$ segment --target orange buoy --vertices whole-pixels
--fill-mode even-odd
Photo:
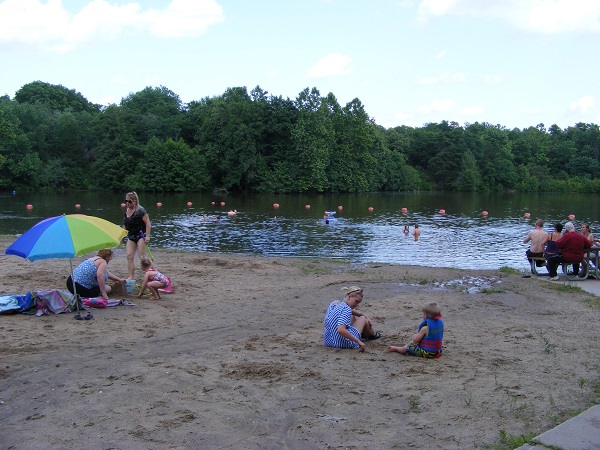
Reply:
[[[342,207],[341,205],[336,208],[340,211],[344,210],[343,209],[343,205]]]
[[[484,211],[486,210],[482,211],[482,215],[484,216],[488,216],[488,211]]]
[[[443,213],[444,215],[446,211],[445,210],[445,209],[441,209],[440,208],[439,213],[443,215]]]
[[[225,202],[221,202],[220,205],[220,206],[224,207],[222,206],[225,206]]]
[[[372,207],[368,207],[368,211],[371,212],[375,211],[374,210],[374,208]]]
[[[529,218],[530,217],[530,213],[526,212],[525,214],[524,212],[524,217]]]
[[[310,209],[312,207],[308,204],[306,205],[305,206],[306,209]]]
[[[162,203],[161,202],[157,202],[156,205],[157,207],[161,207],[162,205]]]
[[[189,202],[188,200],[187,205],[189,207],[193,206],[192,205],[192,202]]]
[[[215,204],[214,200],[212,203],[211,201],[211,205],[214,206]]]
[[[567,217],[571,220],[574,220],[575,219],[575,215],[573,214],[571,214]]]
[[[31,210],[33,209],[33,205],[31,204],[27,204],[26,207],[27,210]]]
[[[275,209],[279,208],[280,205],[278,203],[274,203],[273,206]]]
[[[402,213],[406,213],[407,212],[407,208],[403,207],[401,210]]]
[[[82,206],[79,204],[75,204],[75,208],[78,209]]]
[[[125,207],[127,205],[125,203],[121,203],[120,205],[121,207]]]

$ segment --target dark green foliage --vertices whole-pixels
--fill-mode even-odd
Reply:
[[[520,130],[478,122],[461,126],[454,122],[429,123],[421,128],[403,126],[386,129],[374,123],[358,98],[342,106],[331,92],[323,97],[316,88],[305,88],[294,100],[271,95],[258,86],[248,92],[246,87],[230,87],[222,95],[182,104],[179,96],[165,87],[148,87],[123,99],[119,104],[100,107],[91,103],[74,90],[38,81],[23,86],[12,101],[8,96],[0,97],[0,189],[80,189],[160,191],[184,192],[224,188],[230,191],[293,193],[392,191],[429,189],[471,192],[515,190],[531,192],[600,192],[600,130],[598,125],[580,123],[562,130],[554,124],[547,129],[541,124]]]
[[[99,105],[91,103],[81,94],[74,90],[70,90],[60,85],[53,85],[39,81],[25,84],[15,95],[14,100],[19,103],[40,104],[44,105],[53,110],[64,111],[70,110],[76,112],[82,112],[86,111],[91,113],[100,111]]]

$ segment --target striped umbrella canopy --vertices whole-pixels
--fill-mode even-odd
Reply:
[[[53,217],[42,220],[27,231],[6,249],[5,254],[10,255],[16,255],[32,261],[57,258],[73,258],[93,251],[117,246],[126,234],[126,230],[106,220],[97,217],[80,214],[72,214]]]

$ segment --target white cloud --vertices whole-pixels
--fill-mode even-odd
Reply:
[[[437,60],[440,60],[444,58],[445,58],[447,51],[445,50],[443,50],[439,52],[433,57]]]
[[[49,0],[45,3],[39,0],[6,0],[0,3],[0,43],[29,47],[60,52],[65,52],[90,42],[113,40],[126,32],[148,32],[156,36],[170,38],[194,37],[200,35],[210,26],[223,21],[223,12],[216,0],[172,0],[163,10],[151,9],[144,11],[142,4],[134,2],[122,5],[111,4],[104,0],[92,0],[87,2],[80,11],[73,14],[66,9],[60,0]]]
[[[570,103],[570,111],[578,113],[586,113],[590,111],[594,106],[594,100],[592,96],[588,95],[581,98]]]
[[[466,107],[462,109],[461,108],[460,114],[464,115],[473,116],[480,116],[485,112],[485,108],[483,106],[477,105],[473,105],[475,106]]]
[[[484,75],[483,79],[486,84],[496,84],[500,83],[504,81],[504,77],[502,75],[496,74],[487,74],[489,75]]]
[[[442,83],[462,83],[466,81],[465,73],[458,72],[457,73],[449,74],[447,73],[436,76],[417,77],[414,82],[421,85],[434,85]]]
[[[418,14],[420,19],[425,20],[430,16],[441,16],[449,13],[456,7],[459,0],[421,0],[418,10]]]
[[[434,99],[430,104],[421,105],[418,109],[419,114],[429,114],[435,112],[446,112],[450,110],[454,107],[455,103],[452,99]]]
[[[514,27],[531,32],[546,34],[569,32],[600,32],[600,1],[596,0],[514,0],[492,1],[470,0],[421,0],[417,13],[419,21],[423,22],[432,17],[439,17],[449,15],[495,18],[511,23]]]
[[[341,54],[328,54],[307,71],[307,75],[309,78],[314,79],[328,78],[340,75],[346,75],[352,72],[348,66],[351,60],[348,56]]]
[[[399,112],[394,115],[394,118],[399,120],[402,121],[406,120],[412,117],[411,116],[411,115],[406,113],[400,112]]]

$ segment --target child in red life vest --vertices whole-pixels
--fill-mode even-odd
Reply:
[[[433,302],[424,305],[421,310],[423,319],[418,328],[418,332],[412,337],[412,343],[401,347],[389,346],[386,351],[394,352],[426,358],[437,358],[441,356],[444,327],[440,309],[437,303]]]
[[[144,277],[139,295],[140,298],[148,287],[152,294],[150,298],[152,300],[157,300],[161,298],[158,289],[168,289],[170,281],[168,277],[164,275],[152,266],[152,262],[144,256],[141,260],[141,267],[144,272]]]

